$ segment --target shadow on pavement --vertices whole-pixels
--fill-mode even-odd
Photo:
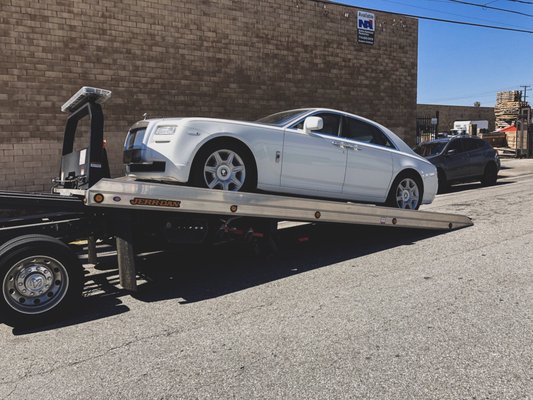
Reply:
[[[446,231],[436,231],[383,227],[374,227],[320,224],[316,225],[306,225],[281,230],[278,239],[278,249],[276,253],[256,254],[252,245],[241,243],[228,243],[209,246],[190,246],[166,252],[160,252],[140,257],[138,261],[140,276],[146,282],[139,284],[139,291],[132,295],[138,300],[145,302],[154,302],[171,299],[179,299],[180,304],[188,304],[214,298],[348,260],[353,260],[354,266],[360,257],[401,246],[410,245],[421,240],[446,233]],[[115,255],[108,255],[101,260],[100,266],[87,276],[82,305],[68,319],[46,326],[13,330],[13,334],[21,335],[75,325],[102,319],[130,311],[119,298],[131,294],[120,288],[117,269],[110,270],[116,263]]]
[[[478,182],[471,183],[457,184],[450,187],[448,189],[444,194],[449,193],[454,193],[472,190],[476,190],[485,187],[494,187],[506,185],[516,182],[511,181],[507,181],[503,182],[502,181],[498,181],[495,185],[489,186],[485,186]],[[506,178],[504,177],[499,177],[502,178]]]

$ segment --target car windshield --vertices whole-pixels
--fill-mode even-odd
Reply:
[[[265,124],[271,125],[278,126],[284,126],[291,121],[311,111],[310,109],[301,109],[299,110],[293,110],[281,112],[264,117],[255,122]]]
[[[447,143],[448,142],[434,142],[430,143],[424,143],[419,145],[414,148],[414,151],[421,156],[426,157],[436,155],[441,153],[444,149]]]

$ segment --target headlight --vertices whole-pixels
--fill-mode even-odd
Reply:
[[[157,135],[173,135],[176,131],[177,126],[173,126],[158,126],[154,134]]]

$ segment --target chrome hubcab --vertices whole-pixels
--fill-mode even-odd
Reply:
[[[68,275],[64,266],[54,258],[46,256],[34,256],[22,260],[13,265],[5,276],[2,288],[3,295],[8,305],[16,311],[27,314],[38,314],[49,310],[58,304],[63,298],[68,288]]]
[[[419,189],[417,183],[411,178],[404,178],[399,184],[396,190],[396,199],[398,208],[407,209],[416,209],[419,203]]]
[[[224,149],[222,150],[217,150],[208,157],[204,166],[204,178],[208,187],[212,189],[218,189],[234,191],[239,191],[244,184],[246,176],[245,166],[243,161],[238,154],[231,150]]]

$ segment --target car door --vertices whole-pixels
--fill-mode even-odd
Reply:
[[[443,164],[446,174],[448,180],[458,180],[466,178],[470,175],[470,170],[468,156],[464,150],[463,143],[463,139],[459,138],[453,138],[444,151],[442,164]]]
[[[359,119],[346,116],[343,120],[341,135],[344,147],[348,150],[347,167],[342,191],[350,198],[363,201],[384,202],[386,199],[393,172],[393,162],[391,150],[393,146],[389,139],[378,127]]]
[[[342,147],[338,137],[342,116],[335,113],[318,113],[313,115],[322,118],[324,123],[323,129],[308,134],[303,132],[303,119],[291,127],[285,130],[282,159],[281,187],[291,189],[301,189],[318,195],[322,192],[341,195],[346,167],[347,151]]]
[[[486,162],[486,158],[484,150],[484,143],[482,140],[471,138],[465,139],[463,144],[469,160],[469,176],[474,177],[482,176],[483,175]]]

